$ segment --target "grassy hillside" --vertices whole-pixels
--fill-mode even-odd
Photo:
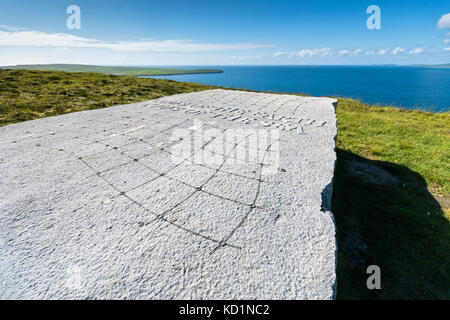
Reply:
[[[450,113],[437,114],[365,105],[352,99],[339,99],[337,113],[338,119],[337,162],[335,177],[332,209],[336,219],[338,243],[338,299],[380,299],[425,298],[450,299],[450,213],[449,209],[450,185]],[[0,125],[4,125],[54,115],[152,99],[172,94],[210,89],[214,87],[173,81],[88,73],[73,73],[38,71],[0,70]],[[366,267],[372,264],[380,265],[382,274],[382,290],[369,291],[366,287]]]
[[[206,86],[178,82],[167,80],[157,80],[149,78],[143,79],[130,76],[106,75],[95,73],[72,73],[44,71],[6,70],[0,70],[0,125],[4,125],[33,119],[78,111],[102,108],[114,105],[141,101],[178,93],[205,90]]]
[[[17,70],[29,70],[52,71],[79,72],[93,72],[107,74],[125,75],[134,76],[143,76],[166,75],[193,74],[204,73],[218,73],[222,72],[221,70],[209,69],[185,69],[163,68],[153,68],[131,67],[98,66],[88,65],[62,64],[47,64],[45,65],[28,65],[6,66],[1,68]]]

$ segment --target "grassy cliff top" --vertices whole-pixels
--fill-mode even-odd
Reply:
[[[336,219],[338,246],[338,298],[355,299],[450,299],[450,204],[450,113],[432,113],[366,105],[353,99],[339,99],[337,113],[338,121],[337,160],[335,173],[332,211]],[[0,70],[0,126],[38,118],[153,99],[172,94],[212,89],[216,87],[158,79],[88,73],[73,73],[46,71]],[[366,286],[367,275],[365,271],[368,265],[379,265],[382,273],[382,290],[368,290]]]
[[[5,69],[22,70],[58,71],[71,72],[93,72],[97,73],[121,75],[138,76],[172,75],[188,74],[217,73],[223,72],[221,70],[209,69],[187,69],[165,68],[155,68],[133,67],[103,66],[69,64],[68,64],[47,64],[43,65],[26,65],[6,66],[1,68]]]

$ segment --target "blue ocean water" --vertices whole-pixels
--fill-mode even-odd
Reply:
[[[223,70],[223,73],[211,74],[198,74],[154,77],[190,82],[252,90],[297,93],[302,93],[315,96],[330,96],[356,98],[366,103],[400,107],[408,109],[423,109],[431,111],[450,111],[450,69],[397,66],[209,66],[206,68],[215,68]]]

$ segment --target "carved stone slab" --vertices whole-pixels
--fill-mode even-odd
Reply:
[[[336,101],[332,99],[223,90],[213,90],[172,96],[150,101],[30,121],[0,128],[0,298],[5,299],[86,299],[333,299],[335,292],[336,247],[334,222],[330,209],[335,156],[336,119],[335,112]]]

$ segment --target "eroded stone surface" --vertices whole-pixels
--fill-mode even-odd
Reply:
[[[177,95],[146,102],[37,120],[0,128],[0,298],[43,298],[212,299],[329,299],[334,297],[336,255],[335,226],[329,209],[335,158],[336,117],[333,99],[219,90]],[[278,143],[260,144],[262,132],[255,129],[273,129],[280,134]],[[186,144],[191,147],[186,155]]]

